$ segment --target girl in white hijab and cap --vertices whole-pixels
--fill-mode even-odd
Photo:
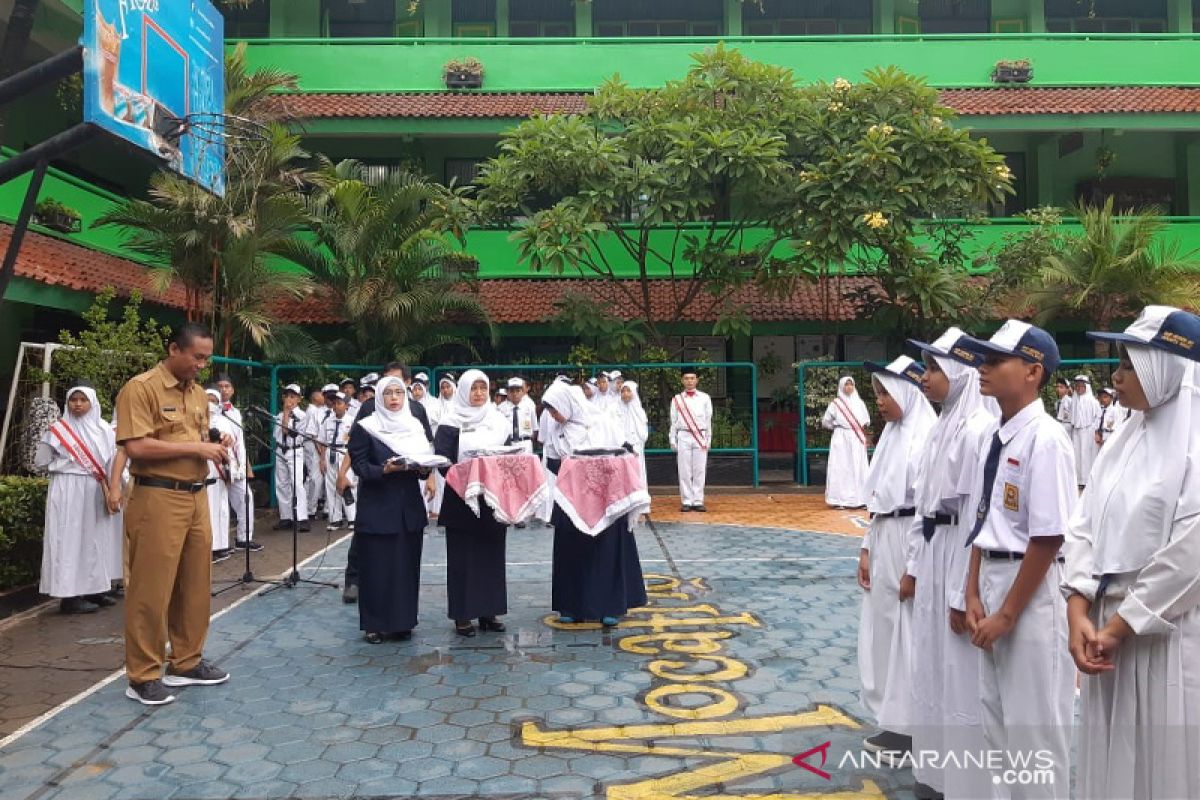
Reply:
[[[1066,536],[1063,591],[1067,595],[1071,654],[1083,674],[1077,791],[1080,798],[1200,798],[1200,533],[1200,317],[1166,306],[1149,306],[1124,333],[1090,333],[1091,338],[1120,342],[1122,351],[1113,383],[1123,405],[1136,412],[1101,450]]]
[[[981,452],[986,452],[989,427],[997,417],[980,392],[977,365],[983,359],[958,345],[967,335],[954,326],[932,343],[908,341],[922,351],[926,368],[921,384],[927,400],[942,406],[919,461],[914,495],[916,512],[914,527],[920,531],[915,562],[915,596],[912,603],[911,648],[915,665],[910,673],[913,717],[913,751],[974,752],[985,747],[978,684],[980,650],[972,645],[965,623],[965,587],[971,551],[966,546],[974,515],[965,512],[975,507],[975,467]],[[948,761],[919,760],[913,765],[917,796],[984,797],[990,796],[990,774],[957,769]]]
[[[40,592],[61,599],[60,610],[64,613],[89,613],[115,603],[108,595],[114,582],[123,579],[123,527],[118,498],[110,498],[110,471],[117,448],[113,428],[104,422],[95,389],[80,385],[68,389],[65,415],[51,426],[41,439],[35,455],[35,464],[50,473],[45,516]]]
[[[871,750],[901,750],[911,748],[911,727],[909,665],[910,627],[916,550],[919,528],[914,533],[916,469],[937,416],[919,388],[924,369],[910,358],[901,356],[885,367],[868,363],[880,412],[886,423],[873,457],[864,490],[872,520],[861,547],[858,580],[865,592],[861,612],[858,647],[859,672],[862,683],[861,702],[867,713],[874,717],[882,730],[865,741]]]
[[[838,381],[836,398],[830,402],[822,419],[822,427],[832,432],[826,479],[825,501],[827,505],[842,508],[856,508],[864,505],[863,489],[868,469],[867,443],[870,420],[869,411],[856,390],[853,376],[844,376]]]
[[[446,529],[448,614],[460,636],[471,637],[476,636],[475,618],[483,631],[503,632],[506,627],[496,618],[507,613],[506,570],[506,525],[496,520],[490,507],[481,502],[478,517],[448,484],[444,489],[438,524]],[[434,447],[436,454],[458,464],[468,452],[504,445],[511,437],[511,424],[489,399],[489,377],[480,370],[470,369],[458,379],[455,395],[435,434]]]

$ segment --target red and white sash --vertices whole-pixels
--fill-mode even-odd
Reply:
[[[709,445],[705,440],[695,420],[681,394],[674,397],[673,402],[676,409],[682,418],[689,432],[700,446],[702,450],[709,450]]]
[[[849,422],[852,430],[863,445],[867,445],[867,436],[848,406],[841,397],[836,397],[835,402],[839,410],[842,414]]]
[[[51,426],[50,431],[71,458],[98,481],[102,486],[107,484],[107,474],[97,458],[87,446],[67,424],[60,420]]]

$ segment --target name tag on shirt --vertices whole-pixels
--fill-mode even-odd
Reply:
[[[1017,485],[1006,482],[1004,486],[1004,506],[1008,511],[1018,512],[1020,503],[1019,498],[1019,489]]]

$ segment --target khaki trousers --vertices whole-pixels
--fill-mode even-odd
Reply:
[[[190,493],[135,485],[124,515],[129,568],[125,599],[125,627],[126,669],[130,683],[140,683],[161,678],[167,641],[171,646],[170,666],[173,672],[185,672],[195,667],[200,659],[209,626],[211,575],[211,531],[207,492]]]

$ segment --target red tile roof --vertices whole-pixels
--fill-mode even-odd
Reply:
[[[430,93],[359,94],[301,93],[285,96],[281,100],[290,115],[302,119],[365,118],[523,118],[536,113],[578,113],[585,109],[587,95],[582,93],[541,93],[434,92]],[[1038,87],[1024,86],[940,90],[941,101],[965,116],[984,116],[1038,114],[1166,113],[1200,113],[1200,87]]]
[[[175,309],[186,308],[185,288],[176,281],[161,295],[152,290],[145,267],[137,263],[31,230],[26,237],[16,265],[15,275],[45,284],[94,294],[110,285],[123,297],[138,289],[148,302]],[[545,323],[559,312],[555,304],[571,291],[585,292],[623,318],[631,318],[638,313],[618,287],[598,280],[558,278],[481,279],[476,286],[483,305],[497,324]],[[776,298],[751,286],[738,290],[728,298],[735,304],[747,307],[753,321],[818,321],[826,319],[820,287],[802,282],[788,298]],[[336,304],[330,304],[327,297],[315,296],[299,300],[289,299],[277,301],[270,310],[279,322],[314,325],[332,325],[342,322]],[[857,307],[844,295],[871,286],[871,280],[863,278],[842,278],[832,287],[830,319],[851,320],[857,316]],[[671,319],[684,283],[656,279],[650,283],[651,305],[658,320]],[[725,298],[717,299],[703,293],[690,304],[683,315],[683,321],[714,322]],[[11,226],[0,223],[0,253],[11,238]],[[640,292],[640,284],[632,280],[627,283],[628,289]]]

